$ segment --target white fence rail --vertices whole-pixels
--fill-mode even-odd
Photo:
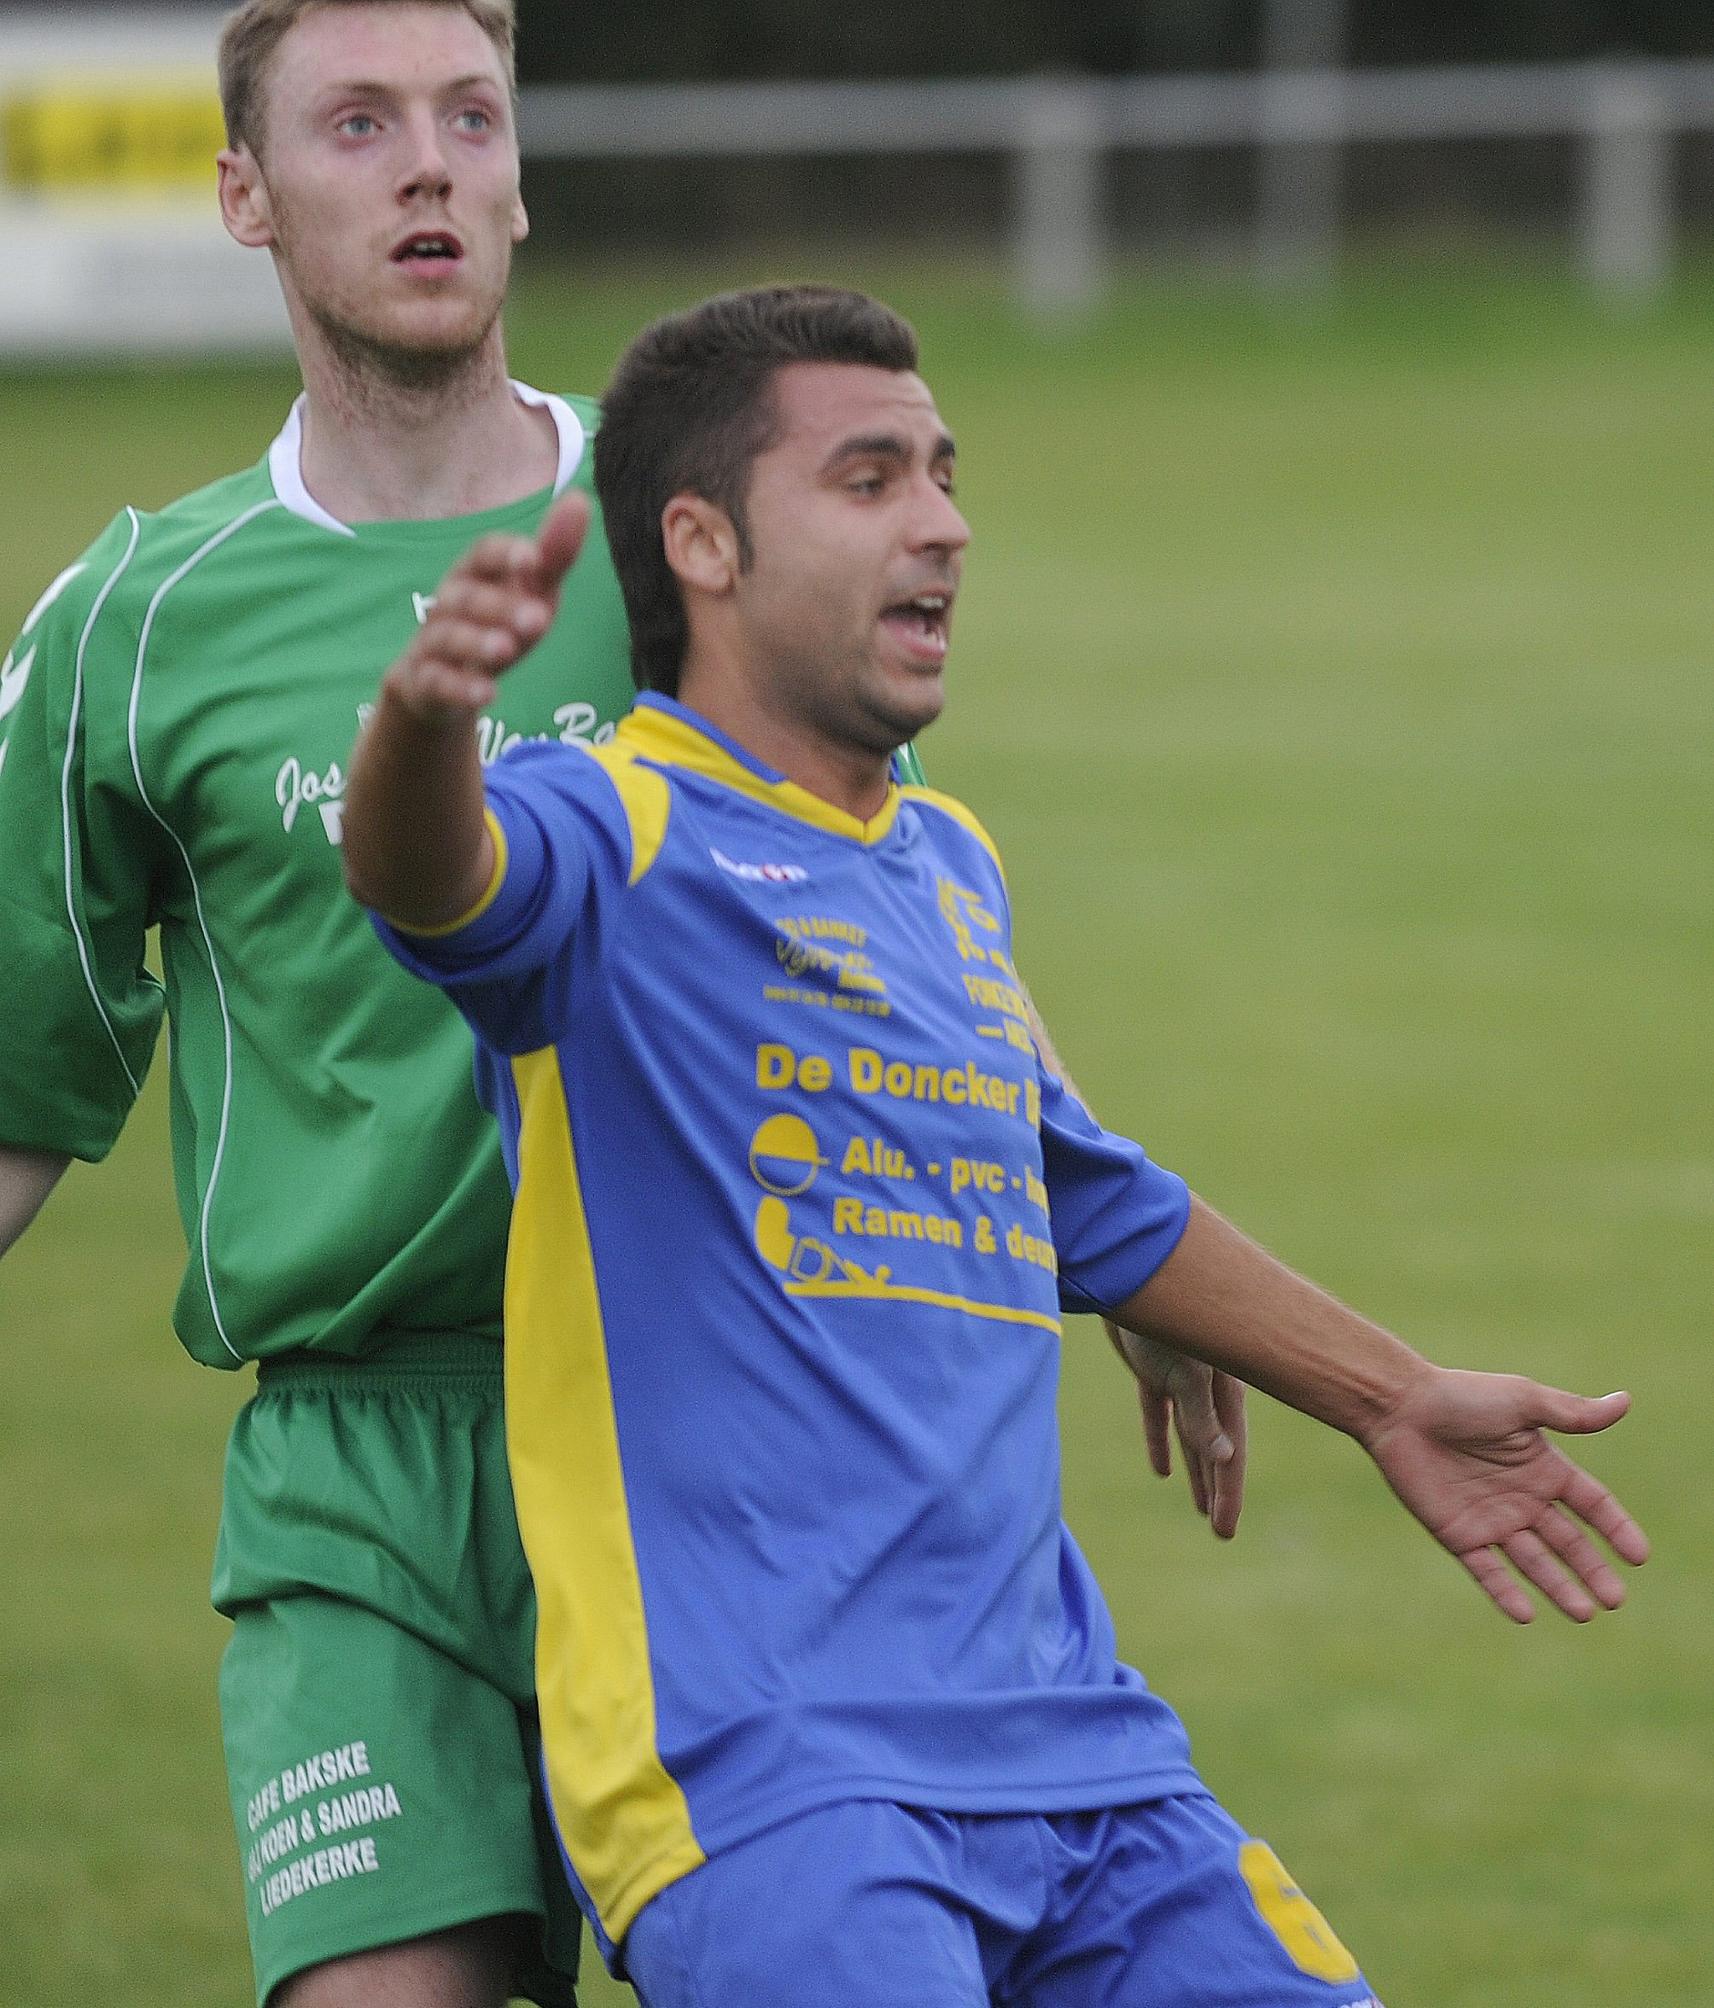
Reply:
[[[523,93],[524,150],[530,159],[815,156],[997,152],[1015,162],[1014,256],[1019,300],[1041,317],[1071,316],[1094,305],[1105,285],[1104,162],[1114,150],[1256,147],[1267,161],[1262,187],[1288,193],[1258,206],[1257,274],[1273,288],[1300,288],[1326,281],[1337,262],[1341,223],[1338,176],[1312,172],[1292,171],[1349,144],[1569,137],[1582,146],[1581,192],[1576,230],[1580,271],[1604,299],[1621,308],[1646,302],[1670,281],[1676,230],[1672,145],[1680,134],[1714,131],[1714,62],[1276,72],[1270,74],[1102,80],[1056,77],[939,82],[535,87]]]

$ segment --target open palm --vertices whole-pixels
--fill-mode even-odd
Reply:
[[[1364,1444],[1399,1498],[1434,1537],[1459,1559],[1502,1611],[1516,1622],[1529,1623],[1535,1610],[1519,1575],[1579,1623],[1624,1602],[1620,1576],[1586,1529],[1599,1533],[1622,1560],[1635,1565],[1647,1558],[1648,1540],[1609,1490],[1547,1440],[1544,1428],[1584,1435],[1606,1429],[1628,1411],[1629,1396],[1581,1397],[1518,1377],[1434,1369]]]

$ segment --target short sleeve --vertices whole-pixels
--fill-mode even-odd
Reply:
[[[1143,1285],[1177,1245],[1189,1217],[1190,1195],[1182,1179],[1152,1163],[1138,1145],[1104,1130],[1037,1056],[1041,1102],[1041,1146],[1059,1273],[1061,1306],[1068,1311],[1100,1312],[1118,1306]],[[961,957],[993,967],[1012,986],[1020,981],[1010,958],[1011,918],[1002,862],[991,837],[968,808],[955,799],[925,787],[905,785],[906,799],[940,814],[956,831],[945,855],[958,857],[963,885],[952,887]]]
[[[42,594],[0,669],[0,957],[6,970],[6,1028],[0,1044],[0,1143],[98,1160],[112,1147],[146,1075],[163,1013],[164,991],[144,963],[158,831],[146,815],[129,769],[124,723],[136,637],[124,583],[135,554],[139,527],[128,514]]]
[[[1120,1305],[1145,1284],[1178,1244],[1188,1220],[1191,1198],[1184,1180],[1152,1162],[1137,1144],[1103,1129],[1056,1077],[1040,1067],[1042,1095],[1041,1143],[1060,1277],[1060,1303],[1067,1312],[1107,1312]]]
[[[598,755],[576,746],[526,743],[488,771],[485,800],[497,851],[495,880],[471,915],[442,931],[426,934],[401,930],[378,915],[372,917],[383,944],[405,969],[444,990],[483,1040],[503,1053],[524,1053],[552,1043],[563,1032],[571,947],[596,907],[630,881],[634,841],[624,802]]]

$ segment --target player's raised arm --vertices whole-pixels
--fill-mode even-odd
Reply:
[[[1585,1527],[1601,1535],[1623,1561],[1636,1565],[1647,1559],[1648,1540],[1611,1493],[1546,1440],[1544,1429],[1583,1434],[1605,1430],[1629,1409],[1628,1395],[1585,1398],[1519,1377],[1443,1370],[1276,1261],[1199,1201],[1177,1249],[1116,1315],[1126,1327],[1197,1355],[1359,1440],[1410,1512],[1464,1565],[1508,1618],[1528,1623],[1534,1608],[1519,1575],[1580,1623],[1623,1602],[1624,1585]]]
[[[587,497],[573,491],[556,503],[536,539],[496,536],[483,539],[450,571],[411,646],[383,677],[378,702],[357,743],[345,805],[343,855],[347,883],[356,898],[408,930],[434,930],[456,920],[476,904],[494,872],[496,850],[484,816],[484,792],[473,722],[494,697],[499,679],[545,635],[557,610],[561,586],[581,546],[591,512]]]

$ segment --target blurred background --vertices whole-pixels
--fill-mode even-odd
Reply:
[[[518,373],[557,388],[595,390],[639,322],[721,285],[820,275],[880,290],[918,321],[975,533],[948,716],[922,748],[934,780],[974,802],[1009,854],[1023,967],[1089,1098],[1282,1254],[1446,1361],[1637,1393],[1635,1417],[1586,1452],[1657,1539],[1626,1612],[1581,1631],[1554,1617],[1515,1633],[1403,1517],[1354,1449],[1258,1401],[1250,1511],[1226,1550],[1147,1471],[1132,1402],[1095,1326],[1072,1320],[1065,1345],[1066,1509],[1111,1593],[1125,1649],[1186,1715],[1210,1784],[1279,1852],[1360,1955],[1388,2008],[1707,2008],[1714,1999],[1714,1758],[1709,1735],[1714,1507],[1701,1470],[1710,1400],[1709,1012],[1714,498],[1714,15],[1678,0],[1466,0],[1424,12],[1366,0],[1105,0],[1048,7],[853,0],[832,16],[771,0],[586,12],[524,0],[524,128],[534,223],[510,324]],[[182,1247],[167,1183],[162,1057],[113,1161],[72,1174],[0,1278],[0,2008],[211,2008],[248,1999],[238,1868],[219,1765],[213,1678],[224,1629],[204,1603],[225,1426],[249,1381],[192,1368],[167,1323]],[[0,9],[0,628],[12,634],[39,592],[125,502],[150,507],[260,456],[296,387],[267,266],[227,247],[213,220],[208,13]]]

